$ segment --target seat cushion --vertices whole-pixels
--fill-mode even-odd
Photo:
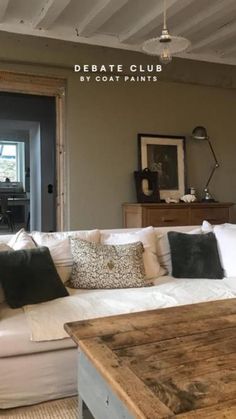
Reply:
[[[40,352],[44,352],[69,348],[77,346],[70,338],[44,342],[34,342],[30,340],[30,330],[23,309],[11,309],[5,302],[0,305],[0,358],[16,356]]]

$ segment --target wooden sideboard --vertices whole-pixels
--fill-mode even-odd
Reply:
[[[193,203],[189,204],[181,203],[174,204],[158,203],[142,203],[125,203],[122,205],[123,211],[123,227],[128,228],[134,228],[152,226],[156,227],[165,226],[201,225],[204,220],[206,220],[213,224],[219,224],[229,222],[231,221],[231,214],[234,203],[200,203]]]

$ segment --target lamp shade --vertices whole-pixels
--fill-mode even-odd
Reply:
[[[192,138],[198,140],[207,140],[209,139],[206,128],[202,126],[198,126],[194,128],[192,132]]]
[[[170,37],[167,39],[165,39],[164,36],[167,36],[162,34],[159,38],[154,38],[150,39],[145,42],[144,43],[142,48],[144,52],[150,55],[160,55],[162,52],[164,48],[168,48],[169,51],[171,55],[173,55],[181,52],[185,50],[189,47],[190,43],[191,42],[182,37],[173,36],[167,35]],[[168,30],[164,30],[162,31],[166,31]]]

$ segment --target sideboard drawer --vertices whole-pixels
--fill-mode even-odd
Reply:
[[[191,224],[194,225],[198,225],[202,223],[202,220],[206,220],[210,222],[212,224],[219,224],[223,223],[228,222],[229,218],[229,212],[228,208],[194,208],[194,209],[191,213]]]
[[[201,225],[204,220],[208,220],[210,223],[215,224],[227,223],[232,222],[231,218],[232,214],[233,203],[221,203],[215,202],[211,203],[203,202],[199,202],[195,203],[178,203],[174,204],[158,203],[137,203],[131,204],[127,203],[123,204],[123,226],[126,228],[135,228],[146,227],[150,225],[155,227],[172,226],[197,225]]]
[[[152,225],[153,227],[164,226],[180,226],[188,224],[189,213],[188,209],[163,209],[154,210],[150,208],[148,208],[145,212],[145,225],[147,226]]]

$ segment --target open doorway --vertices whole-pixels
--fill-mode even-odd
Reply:
[[[65,107],[66,79],[62,77],[35,75],[37,74],[15,72],[0,70],[0,92],[14,93],[18,93],[27,95],[46,96],[55,100],[56,136],[55,168],[56,176],[56,188],[54,188],[54,198],[56,202],[56,230],[59,231],[68,230],[69,226],[69,218],[70,210],[68,198],[68,188],[69,182],[67,160],[66,155],[65,126]],[[36,134],[37,133],[37,129],[32,128]],[[41,229],[49,230],[42,226]],[[43,193],[47,193],[45,189]]]
[[[56,231],[56,198],[57,194],[56,175],[56,105],[54,97],[13,93],[0,92],[0,197],[1,213],[0,232],[8,230],[12,231],[22,226],[29,230]]]

